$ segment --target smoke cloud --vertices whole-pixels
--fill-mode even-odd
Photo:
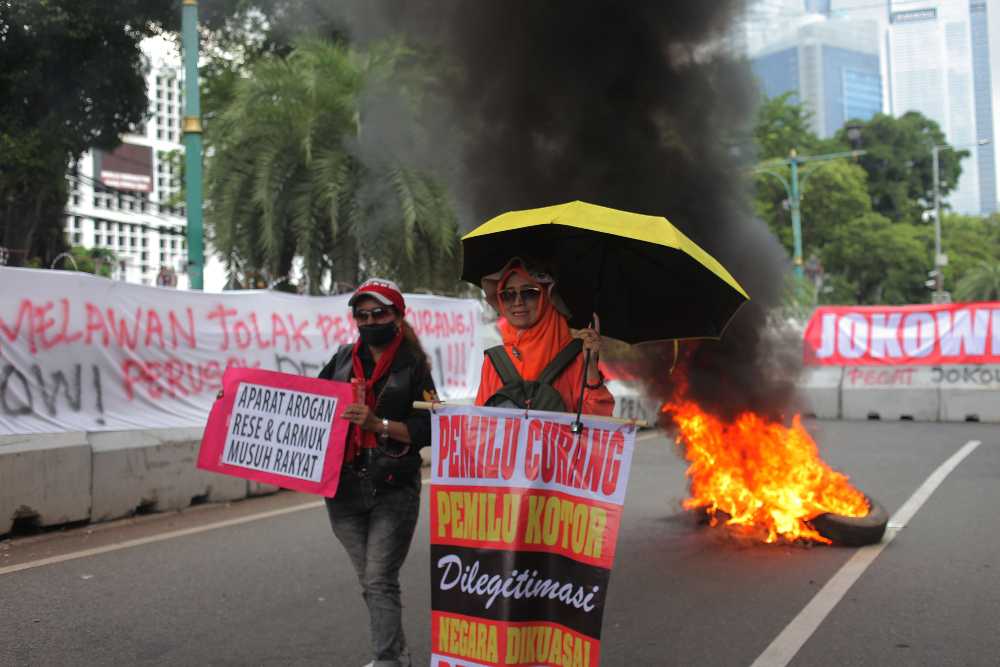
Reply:
[[[402,33],[408,42],[441,58],[450,68],[438,85],[433,111],[425,120],[431,150],[439,146],[438,167],[451,155],[456,160],[443,171],[464,212],[475,225],[505,210],[538,207],[576,199],[642,213],[663,215],[721,261],[751,295],[719,343],[684,344],[683,364],[691,398],[724,417],[746,408],[776,416],[784,412],[792,395],[794,361],[782,360],[781,347],[765,335],[767,311],[779,301],[788,257],[763,224],[753,218],[745,170],[752,160],[749,128],[756,98],[748,66],[733,56],[726,36],[745,8],[743,0],[688,2],[597,0],[476,0],[368,0],[348,6],[351,35],[361,41]],[[670,389],[673,346],[646,347],[648,380],[666,397]],[[648,305],[669,317],[672,301],[701,298],[699,294],[679,294],[667,284],[635,286],[648,294]],[[423,154],[414,158],[423,163],[435,160]]]

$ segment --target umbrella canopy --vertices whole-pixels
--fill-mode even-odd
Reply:
[[[479,286],[483,277],[501,268],[512,257],[532,258],[543,261],[556,276],[556,289],[571,311],[570,326],[580,328],[587,326],[596,311],[601,321],[601,334],[630,343],[668,339],[719,338],[738,307],[750,297],[725,268],[664,218],[621,211],[578,201],[565,204],[505,213],[495,217],[463,237],[463,279]]]

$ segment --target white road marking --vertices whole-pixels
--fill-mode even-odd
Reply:
[[[314,502],[295,506],[217,522],[190,528],[177,530],[146,537],[126,541],[31,561],[11,566],[0,567],[0,576],[20,571],[87,557],[162,541],[242,524],[295,512],[322,507],[323,502]]]
[[[324,506],[323,501],[318,501],[241,517],[212,523],[190,528],[177,530],[146,537],[68,553],[56,556],[30,561],[12,566],[0,567],[0,576],[25,570],[130,548],[242,524],[306,510],[316,509]],[[429,478],[423,478],[423,484],[429,483]]]
[[[860,548],[838,571],[753,663],[750,667],[784,667],[789,664],[801,648],[848,591],[883,550],[907,524],[947,476],[970,454],[982,443],[974,440],[970,441],[937,468],[890,519],[885,536],[880,543]]]
[[[190,528],[177,530],[146,537],[68,553],[0,568],[0,576],[25,570],[111,552],[219,529],[306,510],[321,508],[324,503],[320,501],[256,514],[212,523]],[[658,430],[637,435],[636,441],[640,441],[662,436]],[[428,484],[431,480],[425,477],[422,484]]]

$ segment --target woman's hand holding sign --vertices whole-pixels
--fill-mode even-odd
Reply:
[[[355,403],[347,406],[341,415],[342,418],[347,420],[364,430],[371,431],[379,431],[382,427],[382,422],[366,404]]]
[[[393,421],[388,421],[387,426],[383,424],[383,420],[379,417],[365,404],[355,403],[347,406],[341,415],[341,419],[346,419],[361,429],[378,433],[381,437],[388,438],[406,444],[411,444],[411,438],[407,424],[403,422]]]

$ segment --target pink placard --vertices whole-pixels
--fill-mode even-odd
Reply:
[[[197,465],[201,469],[270,484],[297,491],[331,497],[336,494],[349,422],[338,417],[352,401],[352,386],[348,383],[324,380],[265,370],[230,367],[222,378],[223,398],[216,400],[211,410],[200,448]]]

